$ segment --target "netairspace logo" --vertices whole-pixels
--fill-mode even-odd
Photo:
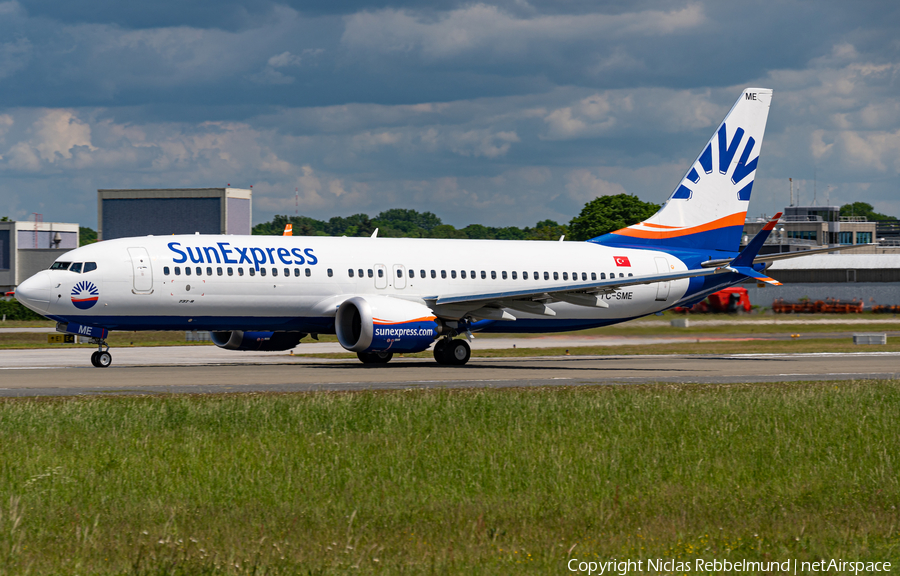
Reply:
[[[756,561],[742,560],[734,561],[723,559],[706,560],[697,559],[693,562],[672,559],[620,560],[613,559],[605,562],[591,561],[583,561],[573,557],[567,563],[568,571],[575,573],[602,576],[607,575],[626,576],[631,573],[688,573],[692,572],[706,573],[710,572],[717,573],[758,573],[791,574],[817,572],[855,574],[886,573],[891,571],[891,562],[846,561],[842,559],[823,560],[814,562],[805,561],[799,562],[795,559],[782,561]]]

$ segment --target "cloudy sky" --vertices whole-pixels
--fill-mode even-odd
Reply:
[[[433,211],[450,224],[530,225],[546,217],[566,222],[595,196],[625,192],[656,203],[667,198],[744,86],[771,87],[775,92],[750,212],[772,214],[788,203],[788,176],[798,184],[801,201],[836,204],[862,200],[889,214],[900,215],[900,2],[795,1],[674,1],[500,0],[490,3],[401,0],[395,2],[250,0],[123,2],[119,0],[0,1],[0,214],[23,220],[38,211],[47,220],[96,225],[96,189],[115,188],[254,186],[254,223],[295,212],[295,188],[299,191],[299,213],[319,218],[402,207]]]

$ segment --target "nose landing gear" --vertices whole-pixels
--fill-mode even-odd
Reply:
[[[105,368],[111,365],[112,361],[112,357],[109,351],[109,347],[105,340],[95,338],[91,340],[91,344],[98,344],[98,350],[91,355],[91,363],[94,367]]]

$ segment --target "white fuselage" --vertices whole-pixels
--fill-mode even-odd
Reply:
[[[181,235],[117,239],[75,249],[59,258],[57,262],[96,263],[96,269],[85,273],[51,269],[31,278],[21,291],[31,307],[54,319],[106,327],[112,330],[184,329],[333,331],[335,311],[344,300],[353,296],[380,295],[421,302],[447,296],[550,288],[618,276],[640,276],[687,270],[684,263],[670,254],[653,250],[614,248],[586,242],[564,242],[321,237]],[[627,287],[604,295],[608,308],[547,301],[555,316],[511,311],[516,319],[484,327],[493,331],[530,332],[576,329],[615,323],[669,308],[686,293],[688,279]],[[96,288],[96,301],[84,310],[74,306],[90,283]]]

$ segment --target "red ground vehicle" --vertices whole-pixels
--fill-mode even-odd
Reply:
[[[751,304],[749,298],[747,289],[740,287],[729,287],[712,294],[705,300],[696,304],[692,308],[680,307],[673,308],[675,312],[686,313],[698,313],[721,312],[726,313],[751,312]]]

